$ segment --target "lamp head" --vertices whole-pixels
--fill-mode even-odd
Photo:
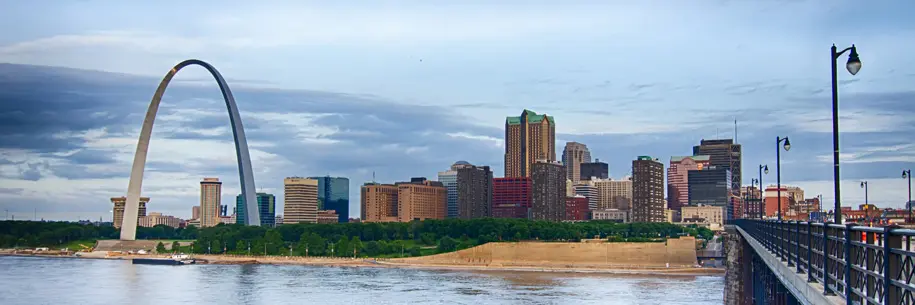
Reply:
[[[768,174],[769,170],[767,165],[765,165],[764,168],[764,173],[767,174]]]
[[[783,140],[785,140],[785,142],[783,146],[786,151],[789,151],[791,146],[789,139],[787,137]]]
[[[902,178],[904,178],[904,179],[908,177],[909,173],[908,171],[904,170],[903,170],[902,174]]]
[[[865,185],[868,183],[864,182],[861,182],[860,185],[862,188],[866,186]]]
[[[849,73],[855,76],[861,68],[862,64],[859,58],[859,56],[854,45],[852,45],[850,52],[849,58],[847,62],[846,67]]]

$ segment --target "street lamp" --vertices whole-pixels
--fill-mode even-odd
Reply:
[[[759,165],[759,177],[758,181],[760,188],[760,195],[761,193],[760,200],[760,219],[763,219],[765,215],[765,210],[764,206],[765,194],[762,177],[764,172],[767,176],[769,170],[767,165]]]
[[[834,194],[835,198],[834,215],[836,223],[840,223],[841,218],[840,199],[840,179],[839,156],[839,138],[838,115],[838,99],[837,70],[836,62],[841,55],[850,50],[851,52],[846,64],[846,68],[850,74],[855,75],[861,69],[861,62],[854,45],[839,52],[834,44],[831,48],[832,106],[833,136],[834,160]]]
[[[760,219],[762,219],[762,201],[759,200],[759,198],[754,198],[757,197],[755,193],[751,196],[749,191],[747,191],[747,197],[755,197],[751,199],[748,200],[752,200],[756,202],[756,209]],[[750,185],[755,189],[757,184],[759,184],[759,180],[755,178],[751,179],[750,180]],[[760,192],[762,192],[761,189]],[[760,188],[762,187],[761,185]]]
[[[870,225],[870,217],[869,213],[870,207],[868,201],[868,182],[863,180],[860,184],[860,188],[864,188],[865,192],[865,203],[864,207],[865,215],[865,220],[868,224],[869,227]]]
[[[912,192],[911,193],[912,188],[911,179],[912,174],[910,169],[906,169],[908,170],[903,170],[902,174],[902,178],[904,179],[908,179],[908,199],[906,203],[906,205],[908,212],[908,219],[907,223],[911,223],[912,221],[912,200],[911,196]]]
[[[779,222],[782,220],[781,205],[781,199],[780,192],[781,194],[780,179],[780,148],[779,146],[783,141],[784,143],[783,147],[785,151],[789,151],[791,146],[788,137],[782,138],[777,136],[777,143],[776,147],[777,153],[777,199],[778,203],[777,207],[778,209],[777,213]]]

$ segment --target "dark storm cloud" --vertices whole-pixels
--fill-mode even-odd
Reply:
[[[490,142],[446,136],[453,131],[475,136],[501,137],[501,130],[471,125],[466,117],[460,116],[440,107],[404,105],[373,96],[322,92],[240,88],[233,91],[244,121],[249,142],[275,143],[260,149],[287,159],[300,168],[286,168],[275,177],[264,177],[275,180],[284,175],[314,175],[329,172],[340,174],[371,170],[384,171],[380,176],[402,179],[417,175],[434,175],[435,171],[446,169],[454,160],[492,155],[475,162],[490,164],[501,162],[501,149]],[[0,92],[0,114],[10,118],[0,123],[0,130],[6,131],[0,139],[1,147],[20,148],[47,153],[68,151],[81,148],[82,139],[53,136],[62,133],[77,133],[104,127],[110,133],[137,132],[157,80],[92,72],[90,81],[80,78],[83,74],[78,70],[27,66],[5,65],[0,68],[23,70],[38,69],[31,81],[20,80],[14,83],[0,83],[1,88],[11,89]],[[179,139],[215,139],[231,141],[228,116],[216,86],[175,84],[167,91],[159,110],[159,116],[180,117],[179,121],[158,120],[153,133],[166,131],[165,137]],[[88,165],[114,163],[114,159],[106,152],[84,149],[64,158],[72,164],[52,167],[51,172],[62,177],[76,179],[110,176],[86,170]],[[255,115],[266,112],[281,113],[308,113],[321,115],[310,123],[336,132],[323,137],[327,142],[299,141],[300,136],[315,137],[309,134],[300,135],[293,122],[276,122]],[[168,162],[149,162],[148,171],[181,171],[204,175],[229,175],[237,170],[234,166],[173,164]],[[34,165],[21,173],[24,178],[37,179],[41,174]],[[200,133],[205,130],[221,128],[226,131],[218,134]],[[276,182],[259,184],[268,187]]]

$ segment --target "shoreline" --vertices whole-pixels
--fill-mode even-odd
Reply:
[[[471,265],[411,263],[393,262],[384,259],[364,258],[359,259],[347,258],[317,257],[312,258],[280,256],[233,256],[211,255],[191,255],[196,259],[206,262],[201,265],[241,265],[252,264],[275,265],[293,265],[335,267],[356,267],[425,270],[456,271],[487,272],[523,272],[546,273],[597,274],[626,275],[686,276],[723,276],[726,270],[722,268],[682,267],[674,267],[670,268],[639,266],[611,268],[576,267],[537,267],[515,266]],[[106,254],[89,252],[80,256],[30,254],[0,253],[0,256],[82,259],[129,260],[135,258],[166,258],[162,255],[128,255],[110,256]]]

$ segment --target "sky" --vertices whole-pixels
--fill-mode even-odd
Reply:
[[[248,138],[257,190],[277,194],[278,210],[282,210],[282,179],[291,176],[342,176],[351,178],[350,215],[358,218],[359,186],[366,181],[393,182],[420,176],[432,178],[458,160],[492,166],[497,177],[503,174],[504,120],[526,109],[555,116],[557,156],[567,141],[586,143],[594,157],[609,164],[611,177],[626,177],[636,156],[649,155],[668,163],[670,156],[689,155],[701,139],[734,138],[743,146],[743,182],[756,177],[758,164],[768,164],[765,184],[776,182],[776,136],[791,138],[791,150],[781,152],[781,183],[803,187],[808,198],[821,194],[829,207],[833,204],[831,108],[829,47],[857,45],[863,67],[854,77],[844,70],[845,55],[838,60],[842,205],[859,205],[866,199],[858,183],[868,180],[868,201],[881,207],[902,207],[908,197],[901,171],[915,167],[915,57],[909,54],[915,47],[915,2],[905,1],[784,1],[567,1],[560,5],[545,1],[375,1],[356,4],[327,1],[152,1],[4,1],[0,17],[0,207],[5,217],[73,220],[111,218],[109,197],[125,196],[130,168],[144,114],[159,81],[178,62],[191,58],[207,61],[221,72],[234,92]],[[199,181],[206,176],[223,180],[223,203],[232,206],[240,188],[231,129],[219,89],[202,67],[188,67],[178,73],[163,99],[153,131],[142,194],[151,197],[148,210],[188,218],[199,199]]]

